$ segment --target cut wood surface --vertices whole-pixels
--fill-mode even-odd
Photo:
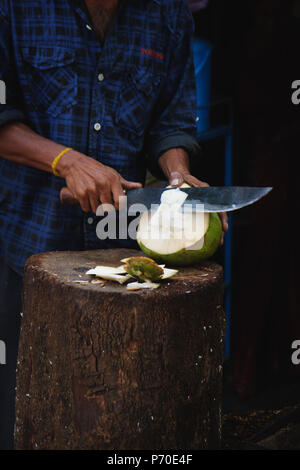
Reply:
[[[217,449],[220,444],[221,420],[221,396],[224,326],[222,269],[218,264],[208,261],[193,267],[181,268],[176,276],[163,282],[157,290],[128,291],[125,286],[109,281],[98,284],[81,284],[73,281],[92,280],[84,273],[97,265],[119,266],[121,259],[131,256],[143,256],[139,251],[121,249],[78,252],[55,252],[35,255],[25,264],[23,316],[18,360],[15,445],[17,449],[96,449],[100,450],[187,449]]]

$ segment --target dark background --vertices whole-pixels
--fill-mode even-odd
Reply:
[[[233,181],[235,185],[274,186],[272,193],[255,205],[234,213],[232,224],[233,230],[233,263],[231,329],[231,352],[225,368],[225,409],[233,410],[245,407],[279,407],[300,400],[300,367],[291,363],[291,343],[300,337],[299,289],[296,275],[298,266],[299,244],[298,204],[299,194],[300,120],[300,106],[292,105],[292,82],[300,77],[300,1],[272,0],[211,0],[207,8],[194,13],[196,36],[210,40],[213,46],[212,75],[212,99],[232,97],[234,110],[234,148]],[[195,171],[197,176],[213,185],[224,185],[224,142],[221,138],[203,144],[203,157]],[[225,111],[220,108],[212,111],[211,126],[227,119]],[[222,263],[222,249],[216,258]]]

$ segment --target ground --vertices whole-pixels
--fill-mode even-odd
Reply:
[[[300,450],[300,382],[271,384],[269,387],[266,387],[254,396],[246,400],[239,399],[233,390],[230,369],[228,364],[224,369],[223,408],[223,435],[222,448],[226,450],[252,450],[264,448],[271,450]]]

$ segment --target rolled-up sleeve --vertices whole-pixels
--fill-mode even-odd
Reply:
[[[172,45],[167,74],[156,108],[152,123],[146,137],[146,149],[148,157],[148,166],[151,172],[155,175],[161,177],[161,172],[158,163],[159,157],[165,152],[173,148],[184,148],[192,159],[200,155],[200,147],[196,139],[196,90],[193,57],[193,36],[194,26],[192,17],[186,2],[182,2],[181,11],[178,16],[177,26],[172,36],[173,45]]]
[[[9,16],[6,6],[6,2],[2,0],[0,3],[0,77],[0,127],[12,121],[26,121],[26,117],[20,105],[21,99],[18,90],[16,75],[13,65],[13,56],[11,40]]]

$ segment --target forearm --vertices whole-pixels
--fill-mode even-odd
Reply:
[[[62,145],[40,136],[23,123],[17,122],[12,122],[0,128],[0,157],[21,164],[29,166],[52,173],[52,163],[55,157],[66,147]]]
[[[184,149],[180,148],[174,148],[167,151],[159,157],[158,163],[163,172],[168,180],[169,180],[172,173],[177,172],[183,174],[190,173],[190,166],[188,153]]]

